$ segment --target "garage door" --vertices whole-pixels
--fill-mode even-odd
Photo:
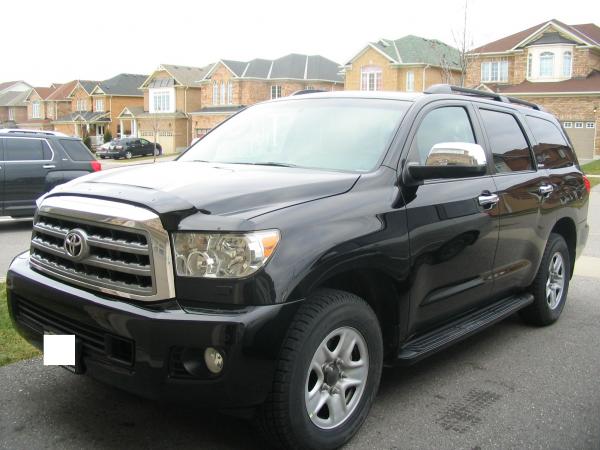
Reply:
[[[594,154],[595,124],[594,122],[570,121],[564,121],[563,126],[570,138],[572,142],[578,158],[580,161],[593,159]]]

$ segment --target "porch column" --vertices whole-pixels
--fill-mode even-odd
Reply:
[[[139,138],[138,133],[137,121],[136,119],[132,119],[132,136],[137,138],[138,136]]]
[[[119,120],[120,128],[120,136],[118,137],[124,137],[124,127],[123,120],[121,119]]]
[[[90,130],[90,126],[89,123],[86,123],[86,132],[89,137]]]

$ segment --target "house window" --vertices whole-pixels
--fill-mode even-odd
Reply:
[[[232,103],[233,105],[233,85],[231,81],[228,81],[227,84],[227,104],[231,105]]]
[[[213,87],[212,100],[213,105],[218,105],[219,103],[219,85],[218,81],[214,81],[213,83]]]
[[[565,51],[563,54],[563,60],[562,73],[563,77],[571,77],[572,65],[572,55],[570,51]]]
[[[563,125],[564,128],[572,128],[572,122],[564,122]]]
[[[381,90],[382,82],[382,71],[380,67],[376,66],[364,66],[361,71],[361,90],[370,91],[376,91]]]
[[[104,112],[104,99],[96,99],[95,102],[95,110],[98,112]]]
[[[313,90],[315,89],[313,85],[306,85],[305,88],[305,90]]]
[[[593,122],[587,122],[586,124],[586,128],[591,129],[595,128],[595,123]]]
[[[173,112],[173,105],[174,103],[172,98],[174,95],[173,89],[151,89],[150,93],[151,101],[150,113],[167,112]]]
[[[226,87],[224,82],[221,82],[220,87],[220,104],[225,104],[226,96],[225,97],[226,91]]]
[[[271,87],[271,99],[274,99],[279,98],[282,96],[281,93],[281,86],[279,85],[274,85],[272,86]]]
[[[554,74],[554,53],[550,52],[545,52],[540,54],[540,72],[539,70],[540,77],[552,77]]]
[[[575,128],[583,128],[583,122],[575,122]]]
[[[532,77],[533,56],[531,53],[530,53],[528,54],[527,69],[527,77],[530,78]]]
[[[489,61],[481,63],[481,82],[508,82],[508,60],[501,60],[499,61]]]
[[[411,92],[414,91],[414,72],[410,71],[406,73],[406,90],[407,92]]]
[[[16,113],[14,108],[9,108],[8,111],[8,120],[13,121],[15,121]]]
[[[39,119],[41,116],[41,106],[39,101],[36,101],[32,102],[32,118],[37,119]]]
[[[86,100],[84,99],[77,99],[76,108],[77,111],[86,111]]]

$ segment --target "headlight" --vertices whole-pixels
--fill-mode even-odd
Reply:
[[[240,278],[252,274],[264,265],[275,250],[280,238],[279,230],[267,230],[247,233],[212,233],[178,232],[173,234],[174,254],[176,265],[176,272],[178,276],[215,278]]]

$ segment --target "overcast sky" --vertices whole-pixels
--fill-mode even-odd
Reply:
[[[422,0],[415,2],[392,1],[316,0],[275,1],[259,0],[184,1],[176,0],[105,0],[98,2],[54,0],[7,1],[1,8],[3,45],[0,54],[0,81],[22,79],[36,86],[76,79],[102,80],[123,72],[148,74],[161,63],[200,66],[222,59],[248,60],[256,57],[275,58],[290,53],[320,54],[342,64],[362,49],[366,43],[381,38],[397,38],[410,34],[439,39],[449,44],[454,44],[453,33],[461,32],[464,0]],[[598,0],[503,0],[499,2],[468,0],[468,30],[472,43],[477,46],[553,18],[572,24],[600,22],[600,8]]]

